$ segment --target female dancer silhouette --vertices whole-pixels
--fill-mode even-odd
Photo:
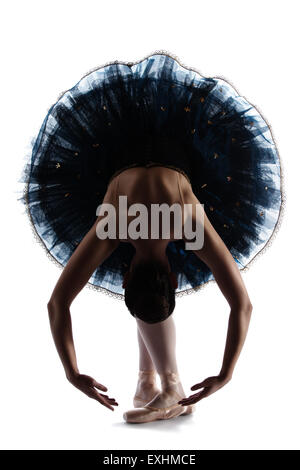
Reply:
[[[269,244],[279,225],[283,200],[282,181],[279,157],[268,126],[259,113],[223,79],[202,77],[196,72],[186,68],[168,54],[156,53],[133,65],[117,63],[104,66],[82,78],[75,87],[65,93],[49,110],[32,150],[31,160],[26,171],[27,186],[24,198],[35,232],[47,251],[64,269],[53,291],[48,307],[51,330],[69,382],[113,411],[118,402],[103,393],[108,389],[92,378],[79,372],[73,343],[70,310],[71,303],[87,282],[102,291],[124,300],[130,313],[136,318],[140,353],[140,371],[134,401],[135,408],[123,414],[127,422],[141,423],[191,413],[196,402],[223,387],[231,378],[246,337],[252,310],[252,305],[240,273]],[[176,296],[195,291],[214,279],[231,307],[223,361],[219,374],[194,385],[191,390],[201,390],[186,398],[178,372],[175,353],[175,328],[172,316]],[[153,204],[179,204],[184,214],[184,204],[191,204],[190,222],[202,224],[204,243],[200,249],[186,250],[184,230],[181,238],[175,237],[175,223],[172,219],[169,237],[163,237],[160,229],[158,238],[119,237],[119,196],[127,196],[128,206],[138,203],[150,209]],[[107,202],[116,209],[116,237],[99,238],[99,231],[104,230],[107,219],[104,215],[96,216],[96,208]],[[155,373],[160,376],[161,390],[156,387]],[[127,212],[127,226],[133,221]],[[179,225],[184,228],[185,220],[183,216]],[[150,233],[152,222],[150,218],[148,228]]]

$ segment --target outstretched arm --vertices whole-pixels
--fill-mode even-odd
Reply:
[[[104,216],[100,216],[78,246],[69,260],[62,273],[54,289],[48,304],[48,310],[51,329],[54,341],[68,379],[71,383],[89,396],[95,399],[112,410],[115,410],[111,405],[117,404],[114,400],[98,392],[96,388],[107,392],[107,388],[90,377],[79,373],[73,339],[70,306],[74,299],[86,284],[97,267],[115,250],[119,243],[119,240],[107,239],[103,240],[99,239],[96,233],[96,227],[98,222],[100,223]]]
[[[231,254],[222,240],[213,227],[206,215],[203,209],[204,215],[204,243],[202,249],[195,251],[195,254],[210,268],[219,287],[226,299],[230,307],[230,312],[226,342],[222,366],[218,376],[209,378],[191,387],[192,391],[203,387],[203,390],[181,401],[182,404],[187,404],[194,403],[216,391],[228,382],[231,378],[237,361],[245,341],[252,312],[252,305],[239,270]]]

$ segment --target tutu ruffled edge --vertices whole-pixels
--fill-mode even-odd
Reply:
[[[249,100],[240,94],[235,86],[228,79],[221,75],[209,78],[219,79],[224,81],[232,87],[238,95],[243,97],[260,115],[269,127],[270,133],[275,145],[279,161],[280,169],[280,181],[281,203],[278,218],[276,224],[272,233],[268,240],[265,244],[243,268],[239,269],[243,273],[248,271],[250,266],[262,255],[268,250],[273,243],[278,233],[283,222],[286,204],[285,174],[283,165],[276,140],[271,126],[258,107],[253,105]],[[93,72],[99,69],[115,64],[130,66],[136,65],[154,55],[165,55],[176,61],[182,67],[189,71],[195,72],[204,78],[208,78],[204,76],[197,68],[188,66],[181,61],[177,55],[165,50],[156,50],[134,62],[130,61],[129,62],[117,60],[106,62],[101,65],[95,67],[84,74],[79,81]],[[26,201],[25,208],[26,213],[29,219],[31,229],[36,242],[41,245],[50,261],[60,268],[64,268],[49,251],[37,231],[33,222],[29,208],[28,199],[28,184],[27,182],[24,189],[23,198]],[[113,292],[103,287],[88,282],[85,287],[105,294],[112,298],[124,301],[125,297],[123,294]],[[175,292],[176,299],[198,292],[211,283],[216,283],[216,279],[212,279],[202,284],[179,292]],[[61,99],[63,95],[69,91],[68,89],[58,95],[57,101]],[[48,108],[49,112],[53,105]]]

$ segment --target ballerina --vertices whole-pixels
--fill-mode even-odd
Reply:
[[[170,239],[138,239],[122,238],[123,243],[131,243],[135,249],[135,254],[123,280],[125,291],[125,302],[131,314],[136,318],[143,357],[141,359],[140,376],[134,401],[138,408],[123,414],[127,422],[144,422],[156,419],[167,419],[192,411],[191,405],[210,392],[217,390],[230,380],[237,359],[245,339],[251,315],[252,307],[248,294],[238,268],[232,256],[204,213],[204,246],[194,252],[211,270],[231,309],[229,323],[228,340],[219,376],[208,379],[203,392],[186,399],[177,369],[175,351],[175,325],[169,317],[174,309],[175,290],[177,286],[177,279],[169,264],[165,248],[174,238],[174,223],[171,227]],[[101,222],[108,224],[104,215],[98,217],[95,223],[71,257],[55,287],[48,305],[51,328],[55,343],[63,363],[68,378],[72,384],[112,409],[117,403],[114,399],[96,391],[94,387],[104,391],[103,385],[95,382],[79,373],[72,337],[70,314],[69,310],[72,302],[87,282],[95,270],[118,246],[120,242],[119,237],[102,239],[98,239],[97,228]],[[115,204],[117,215],[116,220],[119,221],[118,197],[126,195],[130,206],[137,203],[147,205],[162,203],[172,206],[175,202],[182,206],[189,204],[195,209],[197,205],[203,208],[195,196],[187,179],[175,170],[156,166],[152,167],[127,169],[112,179],[104,199],[104,204]],[[157,390],[153,380],[155,369],[160,376],[162,391]],[[192,221],[195,226],[196,209],[192,210]],[[128,216],[127,223],[132,218]],[[119,227],[117,223],[117,235]]]
[[[131,315],[136,319],[140,357],[138,382],[133,402],[135,408],[124,413],[126,422],[139,423],[171,418],[192,412],[196,402],[218,390],[230,381],[246,337],[253,307],[240,273],[267,248],[280,225],[283,203],[282,178],[279,157],[268,126],[260,114],[223,79],[202,77],[196,72],[183,66],[168,54],[156,53],[135,64],[113,63],[100,68],[84,77],[51,107],[33,146],[31,158],[25,173],[27,186],[24,198],[32,225],[39,240],[53,260],[64,268],[48,303],[49,318],[54,341],[69,381],[76,387],[112,411],[118,402],[106,394],[107,386],[79,372],[72,334],[70,305],[86,284],[124,301]],[[175,350],[176,336],[172,314],[174,310],[176,296],[197,291],[210,281],[215,281],[231,307],[223,361],[218,375],[193,385],[191,390],[201,390],[186,398],[177,367]],[[183,229],[181,237],[176,236],[178,226],[172,221],[169,237],[145,238],[119,236],[119,199],[126,196],[130,205],[142,204],[147,208],[155,204],[180,205],[182,215],[187,204],[192,208],[189,220],[193,226],[201,225],[203,232],[203,245],[196,249],[185,249],[185,243],[190,241]],[[100,238],[108,217],[98,214],[98,207],[107,203],[116,209],[116,230],[112,237]],[[185,216],[180,219],[180,228],[185,228]],[[160,379],[160,389],[156,384],[156,373]],[[133,221],[127,213],[127,226]]]

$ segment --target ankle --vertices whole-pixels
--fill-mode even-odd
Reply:
[[[180,378],[178,372],[176,371],[177,372],[173,372],[161,373],[159,374],[161,382],[161,386],[162,390],[166,391],[169,390],[176,390],[182,386]]]
[[[154,369],[148,370],[139,370],[138,375],[138,382],[141,383],[153,384],[153,386],[156,382],[156,370]]]

